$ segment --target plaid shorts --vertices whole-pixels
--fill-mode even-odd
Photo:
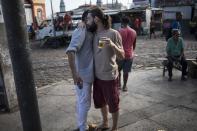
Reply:
[[[101,80],[97,78],[96,77],[93,85],[93,97],[95,108],[101,108],[107,105],[108,105],[109,109],[110,114],[111,113],[114,113],[118,111],[119,109],[119,96],[118,83],[118,79],[112,80]]]

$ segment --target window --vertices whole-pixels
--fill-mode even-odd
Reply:
[[[41,21],[42,17],[42,10],[41,9],[37,9],[37,15],[38,19],[40,19]]]

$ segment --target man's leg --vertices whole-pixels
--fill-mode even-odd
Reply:
[[[103,118],[102,128],[106,128],[104,127],[108,128],[109,127],[108,122],[108,110],[107,105],[101,108],[102,119]]]
[[[76,86],[77,96],[77,112],[78,126],[80,130],[81,131],[85,131],[87,127],[87,118],[88,112],[90,108],[91,104],[91,90],[92,84],[88,83],[83,83],[83,88],[81,89],[78,88],[78,86]]]
[[[181,62],[180,62],[182,66],[182,80],[186,80],[185,76],[187,75],[187,62],[183,56],[181,59]]]
[[[112,124],[112,131],[114,131],[118,129],[118,121],[119,115],[119,111],[118,111],[114,113],[112,113],[113,126]]]
[[[167,64],[169,78],[168,81],[172,81],[172,72],[173,64],[173,60],[170,58],[168,58],[168,66]]]
[[[109,127],[108,124],[108,110],[106,100],[103,94],[103,88],[108,87],[108,83],[104,82],[106,81],[100,80],[97,78],[96,77],[94,81],[93,92],[93,96],[94,104],[96,109],[98,108],[100,109],[103,120],[103,121],[102,125],[98,127],[98,130],[107,129]],[[119,82],[115,83],[118,84],[118,83]]]
[[[127,84],[129,73],[128,72],[124,72],[123,77],[124,84],[123,87],[123,91],[127,91],[128,89],[127,88]]]
[[[154,30],[154,38],[156,38],[156,35]]]
[[[103,89],[104,98],[106,99],[109,109],[109,111],[112,115],[113,124],[112,127],[112,131],[118,130],[117,129],[118,124],[119,108],[119,91],[117,85],[117,78],[116,80],[112,80],[108,81],[105,83],[105,87]]]
[[[117,61],[119,74],[118,79],[118,88],[121,89],[121,72],[123,68],[124,62],[124,60],[119,60],[121,61]]]
[[[130,59],[125,60],[125,62],[123,68],[123,79],[124,83],[123,87],[123,91],[127,91],[128,90],[127,85],[128,78],[129,76],[129,72],[131,72],[132,65],[133,59],[132,58]]]
[[[119,70],[118,83],[118,88],[121,89],[121,70]]]

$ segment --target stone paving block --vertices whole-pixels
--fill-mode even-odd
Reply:
[[[196,81],[192,79],[187,80],[189,81],[184,82],[179,80],[175,80],[171,82],[165,81],[163,77],[159,74],[159,70],[157,69],[158,70],[148,71],[146,73],[142,72],[138,72],[138,74],[134,74],[129,77],[131,77],[130,79],[136,82],[134,84],[132,81],[128,81],[128,85],[131,87],[129,89],[130,91],[135,90],[135,91],[140,89],[141,90],[149,90],[147,91],[152,92],[155,94],[160,94],[169,96],[174,97],[182,96],[183,95],[187,92],[189,93],[194,91],[197,90],[193,85],[196,84],[197,86],[197,81]],[[177,75],[176,72],[174,77],[181,77],[179,76],[175,76]]]
[[[124,114],[119,116],[119,120],[118,127],[120,128],[126,126],[127,126],[140,120],[141,119],[134,115],[136,114],[133,113],[126,113]]]
[[[135,129],[141,130],[146,129],[151,131],[158,128],[170,129],[177,129],[177,131],[184,130],[192,130],[196,128],[196,118],[197,88],[195,87],[197,84],[196,80],[191,79],[183,83],[177,80],[170,83],[161,76],[160,70],[150,70],[148,71],[139,71],[133,72],[129,79],[129,91],[125,93],[125,92],[120,91],[120,114],[119,125],[122,129],[126,129],[129,131]],[[42,90],[38,88],[38,92],[39,100],[38,98],[39,108],[40,112],[43,131],[70,131],[76,127],[76,116],[75,109],[76,101],[75,92],[74,88],[72,84],[65,81],[62,81],[52,85]],[[0,114],[0,131],[20,131],[22,130],[19,112],[16,112],[8,114]],[[99,110],[94,109],[94,105],[92,100],[92,106],[90,110],[88,118],[88,122],[98,123],[98,124],[102,122],[101,115]],[[110,122],[111,124],[111,116],[109,113]],[[131,125],[131,127],[126,128],[126,127]],[[183,125],[184,128],[179,128]]]
[[[145,119],[143,120],[142,120],[130,125],[119,129],[121,131],[160,131],[158,130],[165,131],[170,131],[170,130],[163,126],[156,123],[157,122],[155,122],[151,120]]]
[[[178,107],[178,108],[171,110],[168,111],[154,116],[149,119],[151,119],[164,126],[176,131],[196,131],[197,129],[197,113],[193,111],[183,107]]]
[[[173,99],[174,97],[170,95],[164,94],[163,93],[159,91],[160,92],[156,91],[151,91],[147,89],[143,88],[145,89],[138,88],[136,89],[135,87],[135,90],[131,90],[131,92],[143,95],[143,96],[147,96],[152,98],[153,99],[159,101],[157,102],[163,101],[169,99]]]
[[[195,102],[192,103],[188,105],[186,105],[184,106],[192,109],[197,112],[197,103]]]
[[[0,114],[0,131],[22,131],[22,126],[20,114],[19,112],[16,112],[14,113]]]
[[[76,128],[76,119],[75,108],[76,100],[74,92],[72,88],[71,89],[72,86],[67,85],[66,89],[62,86],[53,85],[55,86],[53,88],[49,87],[50,89],[47,88],[48,91],[42,91],[41,99],[38,100],[40,113],[42,124],[43,130],[46,131],[63,131],[63,129],[70,130],[74,130],[72,129]],[[65,85],[65,83],[61,83],[60,85]]]
[[[63,129],[72,130],[76,128],[75,116],[72,112],[72,114],[69,114],[65,112],[60,110],[56,110],[56,112],[50,112],[52,113],[48,114],[48,117],[41,117],[42,123],[42,125],[43,131],[63,131]],[[52,120],[53,122],[50,121]]]
[[[153,104],[157,103],[158,101],[150,97],[141,95],[140,94],[130,93],[129,94],[129,95],[121,97],[120,102],[120,107],[127,110],[131,112],[135,110],[136,110],[150,106]]]
[[[49,131],[49,128],[52,131],[60,131],[60,129],[64,128],[66,129],[70,127],[73,127],[73,129],[76,125],[76,121],[75,106],[66,101],[70,100],[68,99],[62,99],[62,97],[59,97],[58,99],[65,100],[65,103],[61,103],[57,102],[57,104],[53,103],[49,101],[48,102],[47,104],[41,107],[40,108],[40,113],[42,124],[43,129],[45,129],[45,131]],[[53,97],[53,99],[57,100],[57,98],[58,97]]]
[[[173,99],[169,99],[161,102],[165,104],[166,104],[170,106],[170,105],[176,107],[177,106],[184,105],[188,105],[192,103],[192,102],[196,102],[197,100],[197,92],[196,91],[191,93],[186,94],[183,96],[178,97]]]
[[[139,118],[143,119],[147,118],[147,119],[155,115],[165,112],[174,108],[175,107],[171,107],[169,106],[164,104],[158,103],[159,104],[155,104],[145,108],[138,110],[137,110],[133,112],[131,113],[133,113]]]

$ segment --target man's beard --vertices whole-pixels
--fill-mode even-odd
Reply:
[[[95,32],[97,30],[97,26],[95,22],[91,22],[93,23],[91,25],[87,25],[87,30],[91,32]]]

